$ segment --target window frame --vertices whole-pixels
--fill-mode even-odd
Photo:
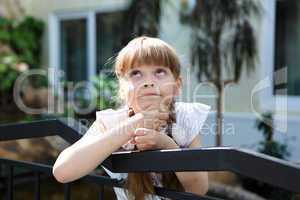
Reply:
[[[61,49],[60,38],[61,35],[60,22],[64,20],[69,20],[84,19],[87,21],[86,26],[87,32],[87,36],[86,40],[87,44],[87,71],[88,81],[90,81],[90,78],[96,74],[95,52],[96,47],[95,46],[95,21],[94,12],[81,12],[77,12],[55,13],[51,14],[50,18],[49,35],[49,44],[50,52],[49,58],[50,58],[49,62],[49,66],[53,68],[56,72],[57,70],[61,69],[60,62]],[[53,79],[56,79],[49,82],[54,85],[59,84],[59,78],[61,78],[57,76]]]
[[[252,94],[253,98],[254,92],[262,90],[260,96],[260,104],[262,110],[272,110],[278,112],[296,112],[300,111],[300,96],[285,95],[273,94],[274,80],[273,74],[274,74],[275,65],[276,31],[276,4],[278,0],[274,0],[270,1],[264,1],[261,3],[263,8],[263,12],[262,17],[260,23],[261,28],[261,32],[259,35],[259,42],[260,68],[262,76],[261,78],[260,85],[253,89]],[[287,95],[287,85],[283,90]],[[284,78],[287,84],[287,72]],[[275,84],[285,84],[283,82]]]
[[[96,65],[97,60],[96,59],[97,50],[96,43],[97,34],[96,31],[96,17],[97,13],[101,13],[118,11],[122,11],[127,9],[129,5],[130,5],[128,1],[123,1],[116,3],[110,2],[102,2],[99,7],[92,9],[84,10],[86,9],[76,10],[71,10],[55,11],[49,14],[48,19],[49,26],[48,33],[49,45],[49,67],[55,72],[61,68],[60,63],[61,48],[60,39],[61,30],[60,29],[60,23],[62,20],[85,19],[87,20],[87,75],[89,79],[85,80],[90,82],[92,77],[96,75],[97,66]],[[56,88],[59,86],[59,76],[49,77],[49,83]]]

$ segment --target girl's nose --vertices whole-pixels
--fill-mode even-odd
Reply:
[[[145,88],[150,87],[154,87],[154,84],[153,83],[149,84],[150,83],[144,83],[144,85],[143,85]]]

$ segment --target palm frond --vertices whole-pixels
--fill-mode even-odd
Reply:
[[[208,79],[215,78],[222,81],[222,77],[215,73],[222,71],[223,66],[227,71],[233,77],[235,81],[239,81],[243,68],[246,68],[248,74],[254,69],[257,52],[256,38],[254,33],[255,31],[250,22],[250,18],[253,16],[258,16],[261,11],[260,6],[260,2],[257,0],[197,0],[195,5],[186,21],[192,28],[191,58],[193,66],[198,66],[199,70],[199,76],[205,75]],[[216,59],[221,60],[221,62],[218,67],[212,62]],[[220,53],[217,59],[213,53],[215,49]],[[207,37],[200,37],[198,32],[202,32]]]
[[[122,41],[123,44],[128,44],[126,43],[135,37],[143,35],[152,36],[154,37],[158,35],[159,31],[159,25],[161,14],[161,1],[159,0],[133,0],[130,5],[129,9],[125,12],[123,24],[124,24],[124,33]]]

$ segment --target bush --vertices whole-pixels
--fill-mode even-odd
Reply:
[[[17,77],[22,71],[23,69],[20,69],[20,66],[25,66],[25,68],[24,70],[26,70],[26,64],[24,63],[19,63],[19,59],[15,54],[11,53],[2,53],[4,54],[0,54],[0,81],[1,79],[0,89],[2,93],[2,94],[6,92],[11,91],[13,84]]]
[[[21,21],[17,21],[14,19],[7,19],[0,16],[0,47],[4,45],[9,47],[12,53],[17,57],[19,62],[28,64],[29,68],[32,69],[40,68],[41,63],[41,59],[42,39],[44,27],[44,22],[41,21],[30,16],[25,16]],[[34,87],[45,86],[48,84],[46,79],[43,77],[31,77],[31,83]],[[10,78],[12,79],[12,75]]]

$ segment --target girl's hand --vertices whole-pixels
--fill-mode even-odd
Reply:
[[[142,113],[144,117],[144,121],[140,128],[155,129],[153,130],[159,131],[160,127],[165,126],[167,125],[167,121],[169,118],[169,112],[166,108],[166,107],[162,105],[159,107],[156,106],[158,105],[151,105],[145,110],[140,113]]]
[[[157,131],[158,131],[160,127],[165,126],[167,125],[167,121],[169,118],[169,113],[164,113],[157,110],[152,110],[154,111],[143,112],[144,118],[143,124],[142,124],[140,128],[153,129]]]
[[[135,131],[133,140],[130,142],[136,145],[139,150],[145,150],[164,149],[175,149],[180,147],[175,143],[175,141],[174,140],[164,133],[156,131],[157,130],[143,128],[139,128]]]

